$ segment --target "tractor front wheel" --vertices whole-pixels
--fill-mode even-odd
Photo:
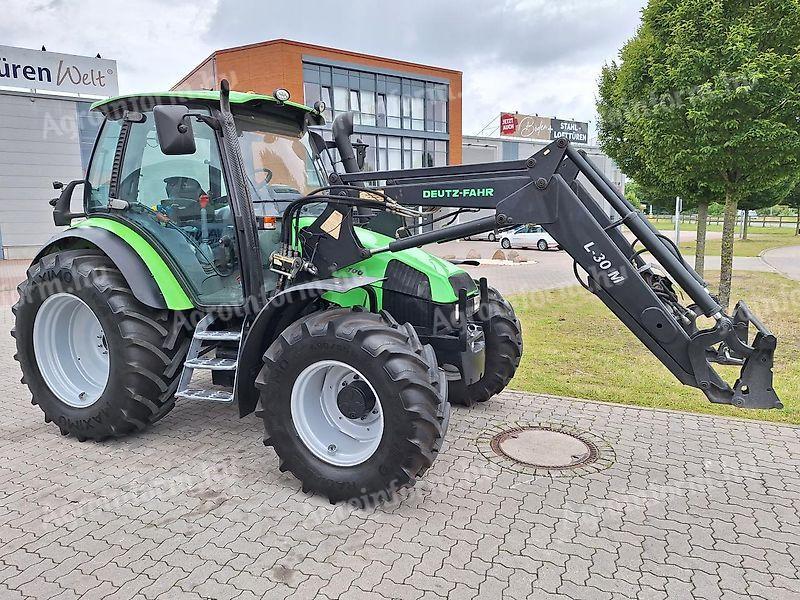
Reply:
[[[333,503],[345,500],[363,506],[391,497],[396,490],[412,485],[431,465],[442,443],[449,415],[445,377],[438,367],[432,348],[421,345],[411,325],[399,325],[386,313],[377,314],[358,310],[332,309],[311,314],[290,325],[267,350],[262,371],[257,379],[265,428],[265,445],[272,446],[279,457],[281,471],[289,471],[302,482],[303,491],[323,494]]]
[[[32,402],[44,412],[46,422],[55,422],[63,435],[73,434],[80,440],[99,440],[140,430],[164,416],[174,405],[174,393],[188,344],[188,334],[174,312],[149,308],[136,300],[121,273],[108,257],[92,250],[73,250],[47,255],[29,269],[27,279],[18,288],[20,299],[13,308],[15,318],[16,358],[33,397]]]
[[[519,365],[523,349],[521,326],[512,306],[496,289],[488,287],[488,303],[477,315],[481,323],[486,343],[485,351],[486,355],[485,370],[483,377],[471,385],[466,385],[459,380],[449,382],[450,388],[450,399],[453,404],[472,406],[477,402],[484,402],[504,389],[513,377]]]

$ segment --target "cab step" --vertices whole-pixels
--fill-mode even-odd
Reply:
[[[233,359],[223,358],[205,358],[200,357],[185,361],[184,368],[214,370],[223,370],[228,371],[235,370],[237,365],[237,361]]]
[[[201,388],[190,388],[183,391],[176,393],[176,397],[188,400],[199,400],[212,401],[224,403],[232,403],[234,399],[233,392],[226,390],[216,390]]]
[[[197,339],[207,341],[241,341],[241,331],[223,330],[206,330],[204,331],[196,332],[194,338]]]
[[[239,346],[243,335],[241,331],[222,329],[212,329],[216,321],[216,317],[209,313],[197,325],[185,359],[181,376],[175,395],[178,398],[190,400],[204,400],[227,403],[235,402],[235,396],[232,390],[221,390],[217,388],[204,388],[202,382],[196,382],[192,386],[192,380],[196,371],[225,372],[235,372],[237,368],[237,360],[233,358],[212,356],[217,350],[219,343],[233,343]]]

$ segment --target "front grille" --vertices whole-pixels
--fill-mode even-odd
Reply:
[[[431,299],[431,291],[430,282],[427,276],[422,272],[398,260],[391,260],[388,264],[385,274],[386,279],[382,288],[405,294],[410,295],[429,300]]]
[[[465,289],[468,296],[477,290],[475,282],[469,274],[465,272],[460,272],[450,277],[449,280],[455,294],[458,295],[460,289]]]
[[[429,278],[423,273],[397,260],[393,260],[388,263],[383,284],[383,307],[400,323],[408,322],[418,326],[430,327],[433,320],[433,305],[431,301],[431,290]]]

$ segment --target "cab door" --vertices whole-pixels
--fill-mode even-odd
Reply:
[[[152,111],[143,111],[139,120],[118,125],[107,122],[97,148],[112,144],[104,142],[103,136],[119,130],[125,151],[118,171],[107,186],[100,184],[104,176],[98,172],[106,168],[96,154],[90,166],[87,212],[94,216],[104,215],[123,222],[145,237],[173,270],[194,302],[201,307],[240,306],[244,301],[235,227],[216,132],[203,121],[193,122],[196,151],[190,155],[168,156],[162,152],[159,145]],[[116,209],[108,209],[108,197],[111,193],[121,202]]]

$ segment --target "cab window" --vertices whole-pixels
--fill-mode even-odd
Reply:
[[[198,302],[206,306],[221,306],[240,305],[243,301],[234,225],[215,132],[206,124],[194,119],[192,123],[196,145],[195,154],[168,157],[162,153],[158,141],[152,111],[146,111],[143,121],[131,124],[120,176],[118,197],[128,203],[128,209],[119,212],[150,235],[182,272]]]
[[[104,207],[108,204],[110,183],[115,153],[118,143],[122,123],[118,120],[106,120],[103,125],[98,137],[92,157],[87,176],[88,185],[85,190],[85,203],[87,212],[99,208]]]

